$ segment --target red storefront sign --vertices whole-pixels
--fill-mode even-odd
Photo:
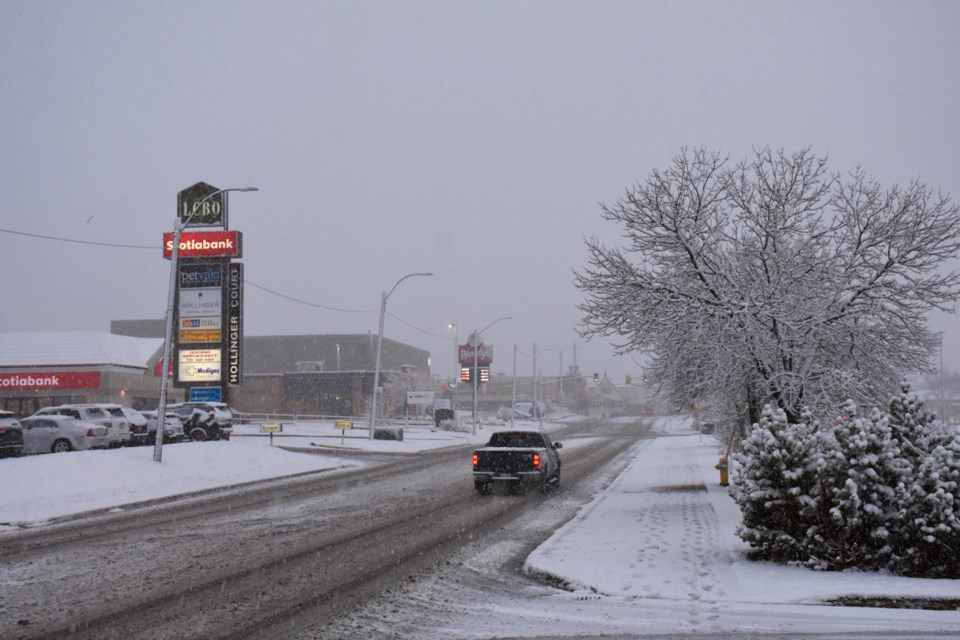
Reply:
[[[491,365],[493,356],[492,346],[481,343],[478,351],[474,354],[474,346],[470,343],[459,346],[459,361],[461,365],[466,365],[473,366],[475,356],[477,365]]]
[[[154,375],[157,377],[161,377],[162,373],[162,367],[163,359],[161,358],[156,364],[154,368]],[[172,378],[174,370],[173,364],[174,360],[172,356],[168,368],[168,376]]]
[[[100,387],[100,372],[24,372],[22,373],[0,373],[0,391],[24,391],[70,389],[95,389]]]
[[[242,241],[242,235],[240,231],[226,231],[188,232],[182,232],[180,236],[180,246],[178,255],[185,258],[204,257],[219,257],[238,258],[242,257],[241,247]],[[163,233],[163,258],[172,259],[173,237],[174,233]]]

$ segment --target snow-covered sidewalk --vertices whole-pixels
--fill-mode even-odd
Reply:
[[[718,462],[720,445],[715,439],[694,433],[687,419],[660,419],[653,429],[665,436],[639,442],[634,459],[613,483],[527,558],[527,571],[553,576],[573,588],[572,598],[596,598],[598,594],[621,613],[634,609],[639,617],[631,631],[690,631],[702,628],[761,631],[853,632],[895,630],[954,632],[960,636],[960,612],[827,606],[821,603],[842,596],[960,599],[960,581],[913,579],[859,572],[827,573],[746,560],[747,546],[734,533],[741,516],[726,487],[719,486]]]

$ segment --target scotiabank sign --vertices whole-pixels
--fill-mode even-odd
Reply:
[[[27,373],[0,373],[0,391],[20,391],[43,390],[76,389],[100,388],[100,372],[29,372]]]
[[[178,257],[192,258],[199,257],[213,257],[236,258],[242,257],[241,245],[242,241],[242,235],[240,231],[225,231],[189,232],[181,232]],[[168,259],[172,258],[173,239],[174,233],[164,233],[163,240],[163,256]]]

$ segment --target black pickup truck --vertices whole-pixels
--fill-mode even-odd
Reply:
[[[511,487],[516,486],[536,486],[542,494],[550,486],[559,487],[560,481],[561,463],[558,451],[562,446],[559,442],[553,443],[546,434],[538,431],[501,431],[493,433],[487,445],[473,452],[473,476],[475,488],[483,495],[490,493],[494,483],[504,483]]]

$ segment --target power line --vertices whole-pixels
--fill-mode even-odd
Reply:
[[[442,335],[433,333],[415,326],[407,322],[401,318],[388,311],[386,313],[390,316],[406,326],[417,331],[436,338],[444,340],[453,340],[454,338],[446,335]]]
[[[378,311],[374,309],[364,310],[346,309],[333,307],[319,304],[292,297],[256,284],[245,278],[244,283],[271,294],[297,303],[326,310],[348,313],[373,313]]]
[[[51,236],[22,232],[8,229],[0,228],[0,232],[55,241],[92,245],[125,248],[144,249],[159,250],[161,247],[154,245],[147,246],[91,241]]]
[[[90,241],[30,233],[0,228],[0,232],[48,240],[109,247],[157,250],[161,248],[153,245],[148,246]],[[244,283],[255,288],[275,296],[300,304],[325,310],[346,313],[375,313],[376,309],[345,309],[307,301],[284,294],[244,279]],[[412,329],[439,339],[448,340],[448,336],[436,334],[411,324],[391,313],[386,312],[393,318]]]

